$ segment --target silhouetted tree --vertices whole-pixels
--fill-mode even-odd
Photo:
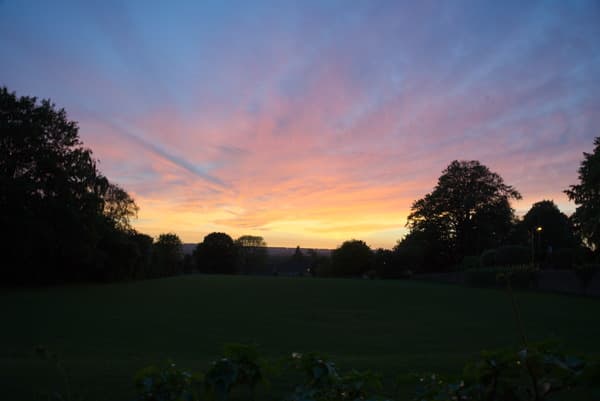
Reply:
[[[502,178],[477,161],[453,161],[442,173],[434,190],[423,198],[413,202],[407,224],[413,234],[419,232],[426,240],[426,244],[449,254],[449,258],[444,264],[458,263],[465,255],[477,255],[484,249],[497,246],[503,242],[510,231],[513,218],[513,211],[510,206],[509,199],[520,199],[521,195],[512,187],[505,184]]]
[[[183,258],[182,243],[180,239],[176,234],[170,233],[160,234],[153,246],[153,261],[155,274],[160,277],[163,276],[172,276],[183,272]]]
[[[128,193],[117,185],[113,184],[108,184],[103,197],[103,214],[110,220],[111,220],[116,228],[123,231],[128,231],[132,230],[129,219],[137,217],[138,207]]]
[[[135,243],[139,257],[136,262],[133,278],[139,279],[152,277],[153,242],[154,241],[152,237],[145,234],[135,232],[131,234],[131,240]]]
[[[220,274],[234,274],[236,270],[237,248],[232,238],[225,233],[215,232],[206,235],[202,243],[198,244],[195,255],[199,271],[207,273]]]
[[[128,276],[130,272],[116,272],[117,266],[128,265],[134,252],[125,245],[129,240],[124,230],[129,228],[129,219],[137,210],[137,206],[125,191],[110,183],[97,169],[91,150],[84,147],[79,138],[77,123],[68,120],[64,109],[57,110],[49,100],[38,101],[33,97],[18,97],[4,88],[0,88],[0,201],[0,225],[5,233],[10,233],[0,244],[2,276],[9,283],[42,283]],[[123,263],[112,263],[120,257],[124,257]]]
[[[528,232],[528,244],[534,251],[536,255],[535,261],[544,260],[554,252],[561,248],[573,248],[577,246],[578,242],[575,237],[572,225],[568,217],[560,211],[554,202],[550,200],[544,200],[534,204],[526,214],[521,222],[524,231]],[[538,226],[542,231],[537,231]]]
[[[554,202],[550,200],[543,200],[532,205],[529,211],[523,217],[522,223],[527,232],[533,232],[538,227],[542,227],[541,243],[544,248],[551,246],[554,248],[569,247],[577,246],[577,241],[574,235],[572,226],[567,215],[561,212]]]
[[[343,242],[343,244],[332,252],[332,270],[334,276],[346,277],[359,276],[371,270],[373,266],[373,252],[365,242],[360,240],[351,240]]]
[[[235,242],[236,247],[237,245],[239,272],[243,274],[260,272],[265,273],[267,268],[266,266],[267,258],[267,245],[263,238],[259,236],[244,235],[244,236],[239,237]]]
[[[378,277],[383,278],[393,278],[400,275],[396,268],[395,256],[393,251],[387,249],[379,248],[374,252],[373,267],[376,272]]]
[[[434,226],[424,229],[414,230],[406,235],[403,239],[399,241],[393,250],[395,257],[395,262],[400,271],[426,272],[435,271],[441,266],[446,265],[451,258],[450,242],[443,238],[443,233]]]
[[[574,201],[577,206],[576,210],[572,218],[576,228],[585,243],[593,249],[596,254],[600,254],[600,136],[594,139],[594,148],[593,153],[584,153],[584,159],[581,163],[578,173],[580,183],[576,185],[571,185],[569,189],[565,191],[570,200]]]

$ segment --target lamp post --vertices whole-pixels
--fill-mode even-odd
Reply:
[[[537,226],[531,230],[531,257],[532,265],[535,266],[535,235],[536,231],[538,233],[538,237],[541,242],[541,233],[543,230],[542,226]]]

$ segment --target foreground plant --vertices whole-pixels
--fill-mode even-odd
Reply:
[[[263,376],[259,354],[255,346],[242,344],[228,344],[224,346],[224,357],[218,360],[213,362],[211,367],[205,375],[205,389],[218,400],[227,400],[233,388],[245,387],[248,392],[249,398],[253,399],[255,390],[258,384],[263,383],[267,384]]]
[[[63,391],[56,390],[48,396],[48,401],[81,401],[84,399],[80,395],[74,394],[71,387],[69,374],[60,357],[55,353],[50,351],[45,347],[41,345],[35,346],[35,355],[41,359],[50,362],[59,374],[62,380]]]
[[[354,370],[345,375],[340,375],[335,367],[335,363],[312,353],[304,355],[299,353],[293,353],[290,362],[291,367],[304,373],[306,382],[295,387],[294,392],[285,400],[294,401],[320,401],[381,400],[371,393],[382,389],[380,376],[369,371],[361,372]]]
[[[199,399],[199,390],[201,377],[181,368],[177,367],[175,363],[170,361],[162,365],[146,367],[138,372],[135,377],[135,384],[138,396],[137,401],[193,401]]]
[[[574,356],[564,354],[558,351],[555,346],[547,343],[540,343],[518,350],[506,350],[484,351],[478,360],[467,365],[461,377],[455,380],[448,380],[436,374],[421,375],[414,400],[418,401],[461,400],[496,401],[541,401],[553,399],[558,395],[562,399],[577,399],[573,396],[584,394],[594,400],[598,397],[600,378],[598,365]]]

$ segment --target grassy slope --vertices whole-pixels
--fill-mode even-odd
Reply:
[[[458,370],[466,360],[475,356],[480,349],[514,345],[518,340],[509,300],[506,294],[500,291],[400,281],[327,280],[281,278],[189,276],[124,284],[10,291],[0,294],[0,314],[4,323],[0,329],[0,388],[7,399],[42,399],[36,393],[61,388],[57,376],[47,364],[34,358],[31,352],[37,343],[61,354],[72,375],[75,389],[91,401],[133,399],[132,377],[137,369],[170,357],[180,365],[202,371],[211,359],[217,358],[224,342],[256,342],[266,356],[280,356],[295,351],[321,351],[332,357],[342,367],[377,370],[390,379],[400,374],[423,370],[449,372]],[[600,325],[599,321],[600,301],[596,300],[548,294],[522,293],[517,295],[529,336],[533,339],[558,337],[575,351],[600,357]]]

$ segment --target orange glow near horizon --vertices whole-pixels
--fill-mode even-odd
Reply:
[[[197,243],[213,230],[236,237],[247,234],[261,235],[269,245],[333,248],[351,238],[363,240],[373,247],[390,248],[407,233],[405,226],[412,202],[431,192],[443,170],[454,160],[478,160],[522,193],[524,199],[512,205],[520,216],[536,201],[551,199],[568,215],[576,209],[561,192],[576,182],[583,151],[590,151],[600,123],[600,28],[597,3],[475,2],[466,9],[448,1],[434,6],[428,2],[262,2],[225,2],[117,2],[106,5],[3,2],[0,25],[2,54],[10,54],[0,64],[0,84],[20,94],[49,98],[79,123],[82,142],[93,150],[103,174],[132,194],[141,209],[134,228],[151,235],[174,231],[185,242]],[[57,29],[56,22],[67,15],[71,23]]]

